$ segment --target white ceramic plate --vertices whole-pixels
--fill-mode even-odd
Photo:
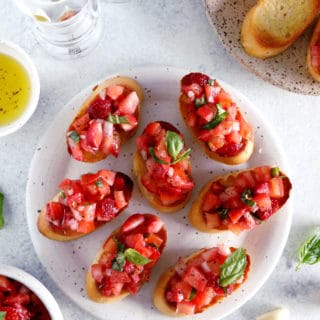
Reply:
[[[277,86],[287,90],[299,93],[311,95],[320,95],[320,83],[316,82],[307,71],[306,60],[307,49],[310,41],[312,28],[310,28],[288,49],[278,56],[264,60],[251,57],[246,54],[240,42],[240,33],[243,19],[250,8],[256,4],[257,0],[204,0],[205,5],[208,18],[222,43],[230,54],[253,73],[264,80]]]
[[[64,177],[77,178],[82,174],[104,168],[122,171],[132,177],[132,157],[135,150],[135,138],[122,147],[118,160],[111,157],[96,164],[86,164],[75,161],[68,155],[65,140],[65,132],[76,111],[95,83],[73,98],[61,111],[53,121],[52,126],[47,130],[37,148],[30,169],[27,190],[27,218],[31,236],[36,252],[47,271],[60,287],[76,304],[102,319],[132,319],[133,313],[136,319],[166,319],[155,308],[152,303],[152,293],[158,277],[169,265],[174,265],[178,255],[185,256],[204,246],[210,247],[223,242],[230,246],[245,246],[252,259],[252,267],[247,282],[238,290],[220,304],[195,317],[197,319],[219,319],[235,310],[256,293],[269,276],[281,255],[287,239],[291,223],[291,212],[289,203],[267,222],[248,233],[236,236],[228,232],[212,235],[199,232],[189,226],[187,216],[192,200],[185,209],[175,214],[160,214],[161,219],[165,222],[168,232],[168,243],[162,257],[153,271],[150,283],[146,284],[137,295],[116,303],[103,305],[92,302],[86,297],[85,286],[85,275],[95,255],[110,232],[122,224],[129,214],[140,212],[155,212],[141,196],[136,185],[129,208],[116,219],[92,234],[71,243],[61,243],[48,240],[39,233],[36,226],[37,217],[39,212],[57,191],[57,186]],[[158,67],[147,67],[126,71],[120,74],[136,78],[144,89],[145,98],[142,111],[142,122],[137,137],[149,122],[157,120],[169,121],[185,135],[187,145],[192,147],[192,154],[191,158],[196,186],[192,196],[194,200],[203,184],[215,175],[229,172],[233,170],[267,164],[280,166],[287,173],[287,168],[277,140],[256,109],[244,96],[235,89],[221,81],[222,84],[242,109],[251,123],[255,125],[256,150],[247,164],[234,167],[220,164],[209,159],[191,136],[183,123],[178,110],[178,102],[180,79],[190,71]]]

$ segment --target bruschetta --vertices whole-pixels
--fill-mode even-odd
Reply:
[[[263,59],[277,55],[284,51],[295,42],[298,38],[314,20],[319,13],[320,5],[320,0],[259,0],[255,6],[249,10],[243,22],[241,32],[241,42],[246,52],[251,56]]]
[[[239,164],[247,161],[253,152],[254,142],[253,128],[244,118],[236,104],[225,90],[220,85],[217,81],[202,73],[191,73],[182,77],[181,84],[181,94],[179,99],[180,111],[183,118],[187,126],[202,146],[207,154],[210,158],[223,163],[231,165]]]
[[[85,162],[96,162],[102,160],[111,154],[117,157],[120,150],[120,145],[124,143],[135,134],[139,124],[141,103],[143,98],[142,90],[138,83],[134,80],[126,77],[119,76],[105,81],[99,85],[95,86],[92,93],[82,105],[80,109],[68,128],[66,136],[68,151],[74,159]]]
[[[39,215],[37,225],[40,232],[49,239],[60,241],[67,241],[76,239],[94,231],[95,229],[112,220],[127,207],[132,195],[133,187],[133,181],[126,175],[120,172],[115,172],[107,170],[100,170],[94,174],[90,173],[84,174],[77,180],[66,179],[61,182],[59,186],[60,192],[50,201],[46,205]]]
[[[230,248],[224,245],[220,245],[209,249],[202,249],[185,258],[179,258],[177,264],[173,267],[169,268],[166,272],[162,274],[157,283],[154,293],[153,301],[159,311],[168,316],[173,316],[177,317],[201,313],[229,295],[246,281],[250,267],[250,259],[244,248]]]
[[[307,66],[309,71],[312,76],[316,81],[320,81],[320,20],[319,20],[314,29],[310,42],[307,53]]]
[[[165,246],[167,237],[165,228],[163,223],[157,216],[150,214],[134,214],[127,219],[121,227],[113,232],[105,241],[102,249],[97,255],[87,274],[86,281],[86,288],[88,297],[92,300],[101,303],[106,303],[120,300],[131,294],[136,294],[142,285],[149,280],[153,268],[160,257]]]
[[[289,197],[291,188],[291,183],[288,177],[276,167],[264,166],[217,177],[205,185],[202,189],[198,197],[194,202],[189,213],[189,219],[192,225],[201,231],[211,233],[223,230],[229,230],[237,234],[245,230],[249,230],[270,218],[274,214],[285,204]]]
[[[156,210],[163,212],[173,212],[182,208],[188,200],[194,187],[189,156],[191,150],[186,148],[183,136],[174,126],[167,122],[161,121],[157,121],[148,124],[141,135],[137,140],[137,151],[134,156],[133,171],[138,183],[139,188],[144,196]]]

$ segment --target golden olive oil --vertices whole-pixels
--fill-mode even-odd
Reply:
[[[14,121],[21,116],[25,109],[29,101],[31,95],[30,80],[27,72],[23,66],[19,62],[13,58],[7,55],[0,53],[0,126],[8,125]]]

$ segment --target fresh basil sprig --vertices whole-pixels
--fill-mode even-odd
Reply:
[[[110,114],[108,117],[108,122],[110,122],[114,124],[129,124],[129,123],[128,119],[124,116],[112,115]]]
[[[155,160],[157,162],[161,164],[175,164],[179,162],[188,157],[191,151],[191,148],[188,148],[180,157],[179,155],[183,149],[184,145],[184,143],[180,135],[175,132],[171,131],[167,131],[166,136],[166,144],[167,150],[169,154],[173,160],[169,163],[157,157],[153,148],[151,146],[148,150],[151,155]]]
[[[79,143],[80,139],[80,137],[76,131],[72,131],[69,135],[69,136],[75,143]]]
[[[299,249],[299,251],[298,255],[299,261],[296,267],[296,270],[299,270],[302,264],[308,264],[312,265],[320,261],[320,230],[319,230],[313,234],[310,238],[303,243]]]
[[[117,256],[113,259],[112,264],[112,269],[118,271],[123,271],[123,268],[125,264],[126,260],[136,265],[144,265],[152,261],[139,253],[139,252],[131,248],[127,248],[126,250],[124,244],[119,241],[116,237],[113,237],[113,240],[116,242],[118,250]]]
[[[241,248],[239,248],[236,250],[228,256],[226,260],[220,267],[221,273],[220,272],[219,285],[222,287],[226,287],[234,283],[243,276],[245,270],[247,265],[247,260],[246,253],[245,249]]]
[[[0,311],[0,320],[5,320],[7,312],[3,311]]]
[[[204,129],[210,130],[215,128],[216,127],[227,117],[228,113],[227,111],[222,108],[220,104],[216,104],[217,111],[215,116],[211,121],[201,127]]]
[[[1,192],[0,194],[0,229],[3,228],[4,224],[3,206],[4,200],[4,196]]]

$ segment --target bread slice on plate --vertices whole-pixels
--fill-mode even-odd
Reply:
[[[241,42],[246,52],[251,56],[264,59],[270,57],[280,54],[296,41],[297,39],[314,20],[319,13],[320,5],[320,0],[259,0],[255,6],[249,10],[243,22],[241,33]]]

